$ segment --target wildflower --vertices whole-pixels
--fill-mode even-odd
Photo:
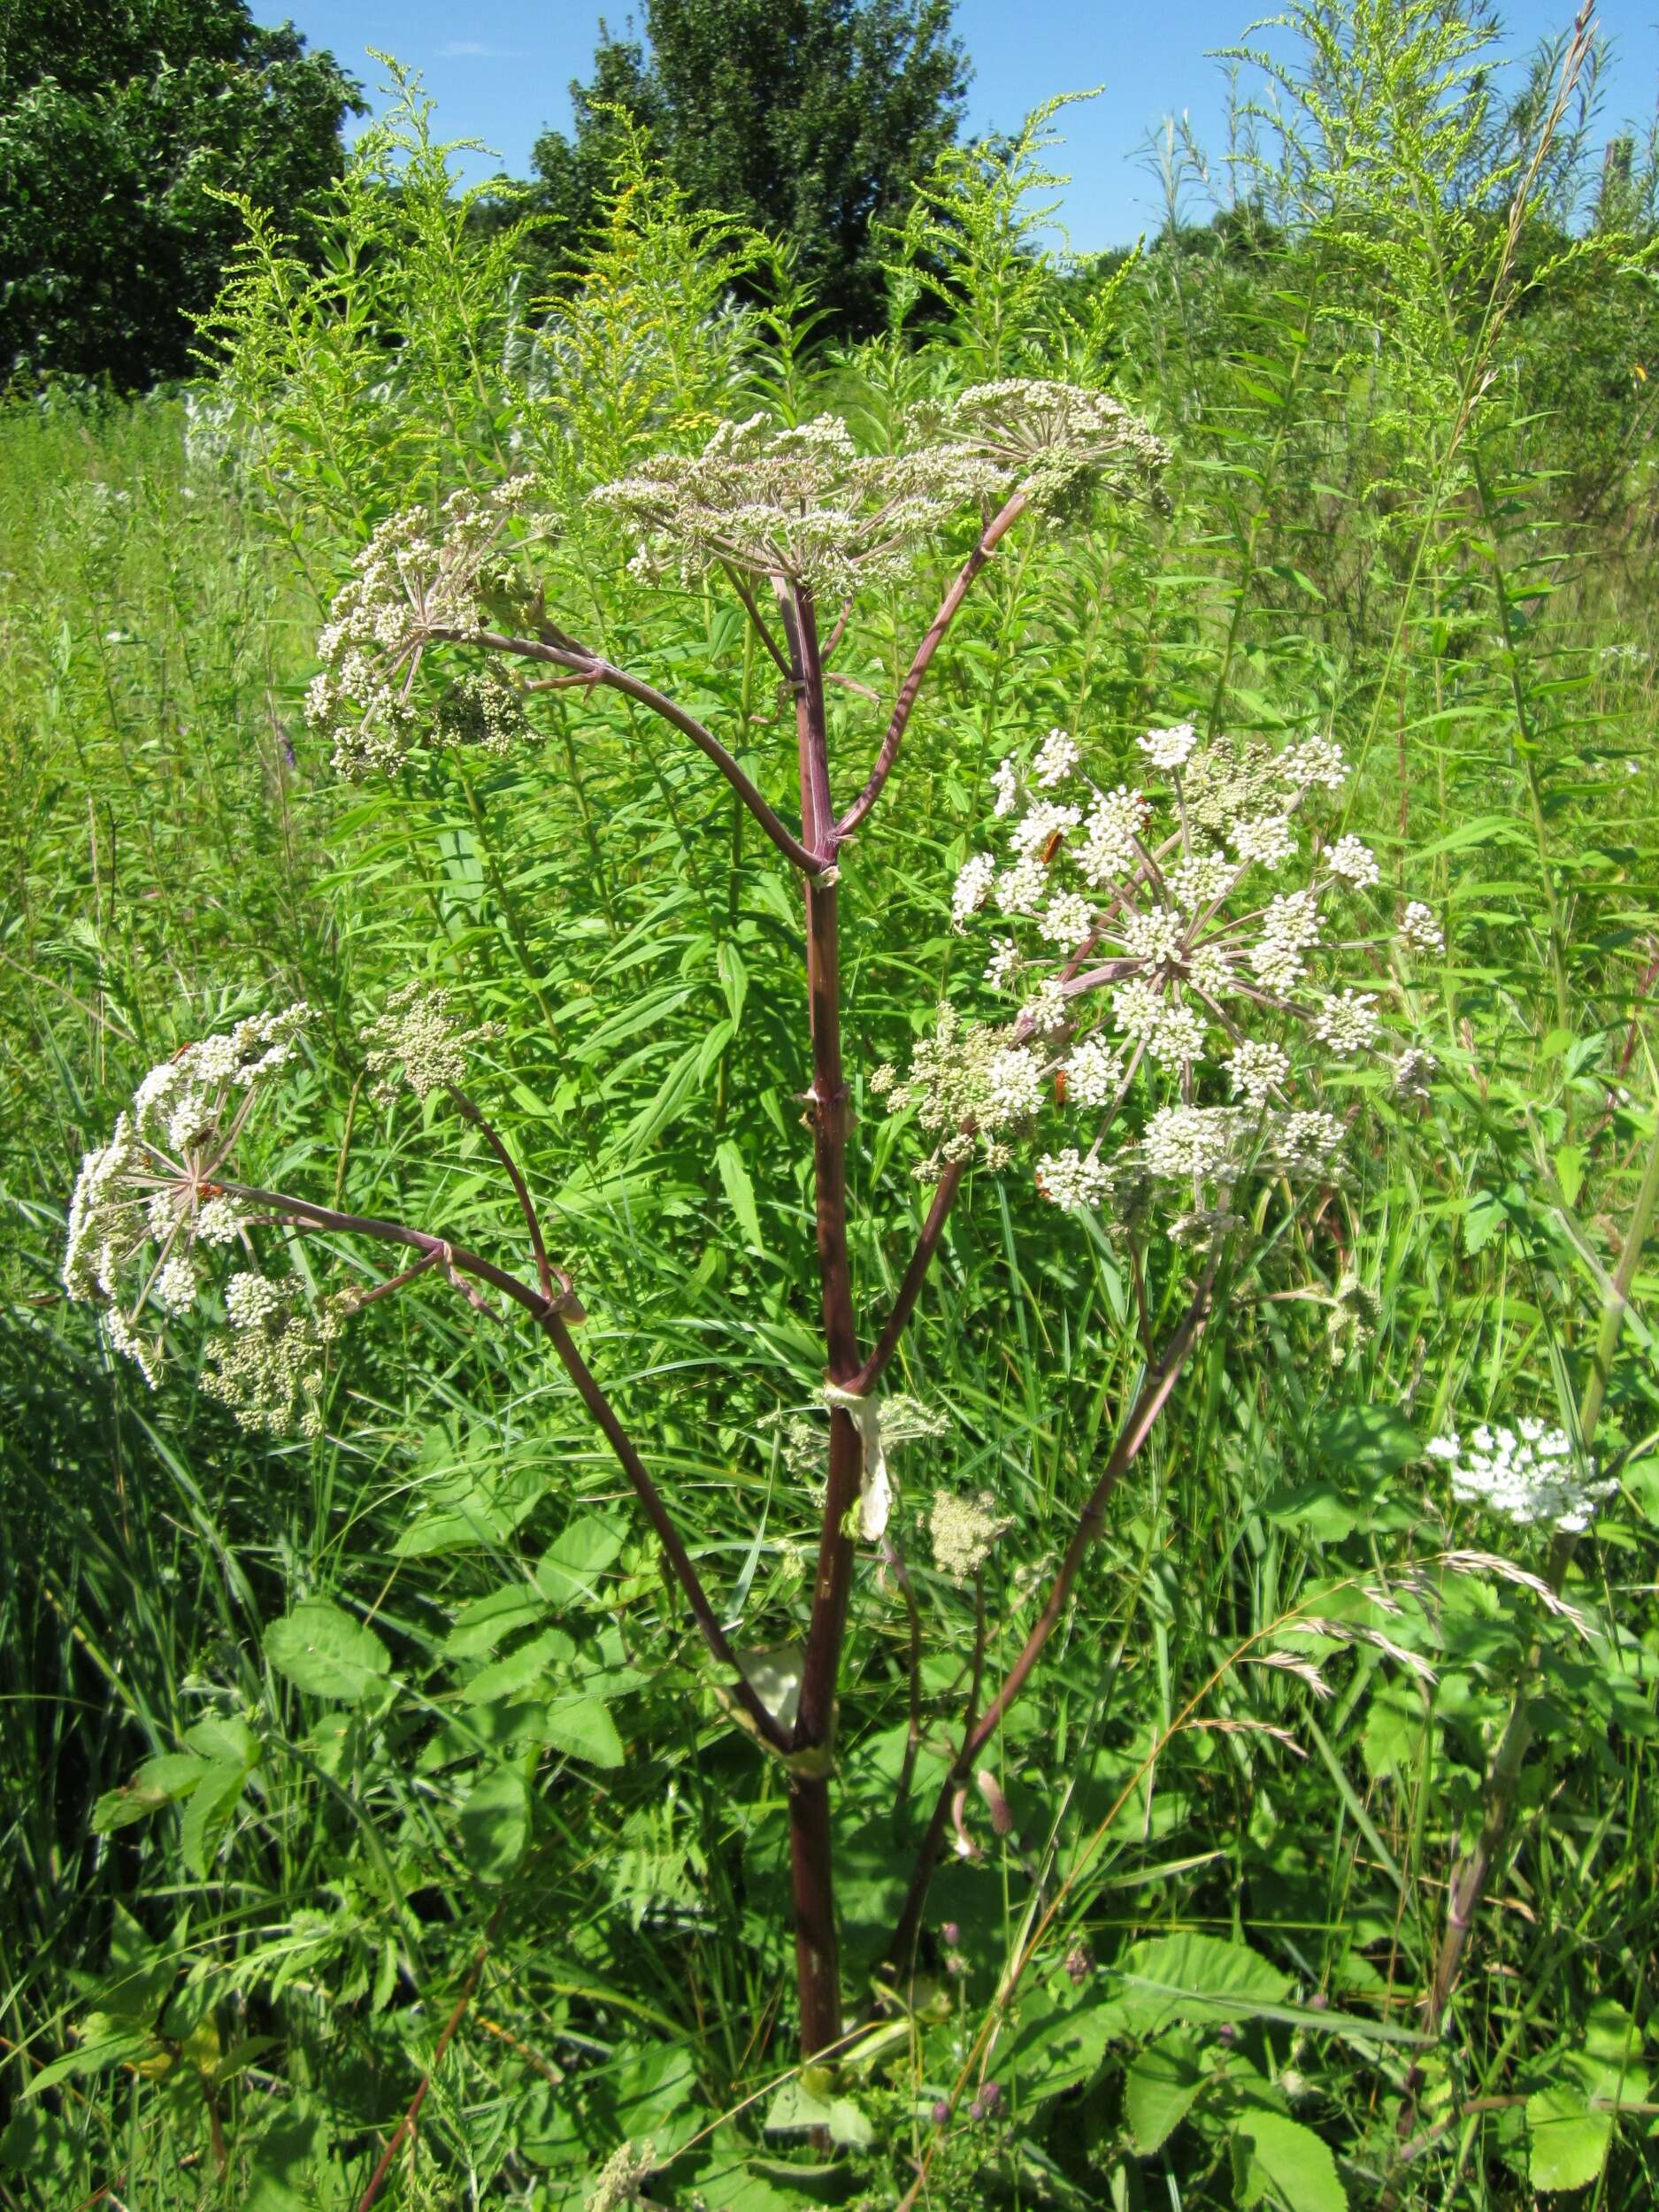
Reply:
[[[1190,757],[1197,742],[1196,733],[1191,722],[1184,722],[1167,728],[1152,730],[1138,741],[1139,747],[1155,768],[1168,772],[1179,770]]]
[[[1087,880],[1098,887],[1123,876],[1138,858],[1138,841],[1143,823],[1144,804],[1140,793],[1120,784],[1110,794],[1098,795],[1084,825],[1085,835],[1079,855],[1079,864]]]
[[[1177,907],[1188,915],[1225,897],[1238,871],[1224,852],[1197,849],[1165,872],[1165,883]]]
[[[1081,756],[1079,747],[1064,730],[1054,728],[1040,749],[1033,762],[1033,779],[1041,786],[1048,788],[1067,779],[1079,764]]]
[[[584,2199],[584,2212],[623,2212],[643,2204],[642,2188],[657,2163],[654,2140],[644,2140],[636,2153],[631,2139],[614,2151],[593,2177],[593,2185]]]
[[[1241,863],[1259,864],[1272,870],[1291,857],[1295,849],[1288,817],[1282,812],[1235,820],[1228,828],[1228,838]]]
[[[1026,1032],[1040,1036],[1050,1034],[1064,1027],[1068,1018],[1067,1003],[1064,989],[1056,979],[1049,978],[1042,981],[1035,994],[1020,1010],[1020,1023]]]
[[[1079,1210],[1097,1205],[1109,1186],[1108,1171],[1095,1157],[1080,1156],[1076,1148],[1069,1148],[1057,1154],[1045,1154],[1039,1161],[1036,1171],[1037,1186],[1042,1195],[1064,1210]]]
[[[1357,837],[1345,834],[1333,845],[1325,855],[1325,863],[1332,873],[1346,880],[1356,889],[1373,887],[1380,880],[1380,868],[1372,851]]]
[[[1079,892],[1064,892],[1055,897],[1040,918],[1038,925],[1041,934],[1048,941],[1064,949],[1075,948],[1088,935],[1092,922],[1093,910],[1091,902]]]
[[[985,979],[993,988],[1005,988],[1022,964],[1018,947],[1013,939],[1000,938],[993,941],[992,953],[985,971]]]
[[[1155,906],[1125,918],[1121,933],[1125,952],[1155,966],[1166,966],[1177,961],[1183,949],[1186,926],[1182,915],[1171,908]]]
[[[1279,1045],[1266,1040],[1242,1039],[1226,1062],[1233,1093],[1252,1108],[1263,1108],[1272,1092],[1283,1086],[1290,1069],[1289,1056]]]
[[[1101,1037],[1086,1039],[1074,1051],[1066,1067],[1066,1098],[1085,1110],[1102,1109],[1115,1101],[1124,1080],[1124,1064],[1121,1056],[1110,1048]]]
[[[1291,1178],[1323,1171],[1343,1141],[1344,1125],[1324,1110],[1290,1111],[1277,1119],[1270,1127],[1268,1152],[1272,1164]]]
[[[1046,858],[1050,848],[1082,820],[1081,811],[1078,807],[1044,799],[1033,803],[1012,833],[1015,849],[1024,854],[1037,854]]]
[[[1019,793],[1019,776],[1017,764],[1010,758],[1000,762],[993,772],[993,784],[995,796],[994,812],[999,818],[1005,816],[1013,810],[1018,803]]]
[[[986,902],[996,874],[996,862],[990,854],[979,854],[972,856],[958,872],[953,891],[952,920],[958,928]]]
[[[941,1572],[959,1583],[970,1582],[981,1571],[997,1539],[1012,1525],[1010,1517],[996,1514],[994,1494],[984,1489],[972,1497],[942,1491],[933,1496],[929,1520],[929,1531],[935,1563]]]
[[[1442,955],[1445,950],[1444,934],[1433,912],[1425,903],[1413,901],[1408,903],[1402,917],[1399,932],[1406,943],[1417,950],[1436,956]]]
[[[894,1089],[897,1079],[895,1071],[892,1062],[881,1062],[871,1073],[867,1080],[867,1087],[871,1094],[878,1097],[885,1097]]]
[[[1239,1110],[1182,1105],[1159,1110],[1148,1121],[1141,1151],[1148,1172],[1159,1179],[1230,1179],[1235,1171],[1245,1121]]]
[[[1448,1466],[1453,1496],[1524,1526],[1544,1524],[1576,1535],[1588,1529],[1601,1502],[1617,1492],[1617,1481],[1595,1479],[1593,1462],[1581,1478],[1575,1467],[1572,1441],[1564,1430],[1550,1427],[1534,1416],[1521,1418],[1517,1428],[1479,1426],[1467,1448],[1454,1431],[1433,1440],[1426,1448],[1427,1455]]]
[[[1346,780],[1348,772],[1341,749],[1332,738],[1315,734],[1287,750],[1278,765],[1284,780],[1296,787],[1306,788],[1317,786],[1333,790],[1339,789]]]
[[[1147,1041],[1148,1050],[1156,1061],[1167,1064],[1195,1061],[1202,1058],[1208,1035],[1204,1019],[1180,997],[1173,997],[1163,1002],[1160,1017]]]
[[[1350,989],[1337,996],[1327,996],[1313,1022],[1314,1035],[1340,1056],[1348,1056],[1373,1044],[1379,1030],[1372,995],[1356,993]]]
[[[1034,914],[1049,887],[1041,861],[1033,855],[1026,854],[1001,873],[995,883],[996,902],[1001,911],[1010,918]]]
[[[1409,1047],[1401,1053],[1393,1064],[1391,1088],[1394,1096],[1402,1101],[1425,1100],[1429,1096],[1428,1083],[1437,1066],[1433,1055],[1419,1048]]]

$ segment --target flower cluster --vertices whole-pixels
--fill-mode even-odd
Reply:
[[[425,648],[435,639],[466,639],[486,626],[483,595],[509,520],[523,513],[530,499],[530,479],[511,478],[487,496],[458,492],[446,502],[436,526],[424,510],[405,510],[380,523],[355,564],[352,578],[336,595],[317,645],[321,668],[307,692],[306,720],[331,741],[336,769],[355,779],[396,767],[413,741],[420,718],[414,687]],[[526,729],[518,688],[499,675],[458,687],[438,712],[431,733],[437,742],[480,743],[497,752]]]
[[[597,488],[590,499],[641,532],[633,571],[645,579],[667,574],[694,576],[723,564],[753,574],[785,577],[832,598],[846,596],[861,579],[878,582],[902,573],[917,545],[936,533],[962,506],[993,495],[1002,479],[995,464],[945,444],[894,455],[860,456],[844,423],[832,415],[783,429],[759,414],[742,422],[721,424],[699,455],[656,455],[635,475]]]
[[[136,1363],[152,1388],[160,1385],[169,1325],[197,1307],[231,1253],[251,1256],[257,1202],[220,1182],[263,1088],[293,1061],[310,1014],[303,1004],[238,1022],[230,1031],[188,1045],[143,1078],[106,1146],[87,1154],[72,1197],[63,1275],[70,1297],[99,1304],[111,1346]],[[221,1285],[227,1329],[209,1338],[202,1386],[251,1428],[315,1433],[319,1425],[323,1348],[337,1335],[350,1301],[330,1299],[315,1314],[305,1310],[297,1279],[273,1280],[244,1263]]]
[[[719,426],[700,454],[654,456],[637,474],[596,488],[591,500],[637,528],[641,536],[633,567],[641,576],[694,576],[721,564],[753,574],[785,578],[833,599],[902,572],[916,549],[964,508],[1022,490],[1032,505],[1049,507],[1083,485],[1125,492],[1149,482],[1165,462],[1165,450],[1133,413],[1102,394],[1054,381],[1013,380],[972,387],[947,404],[913,410],[897,452],[861,456],[842,420],[829,415],[781,429],[763,415]]]
[[[994,774],[995,844],[967,860],[955,883],[951,912],[959,931],[984,913],[999,917],[985,980],[1018,1010],[1001,1022],[972,1023],[947,1004],[902,1079],[879,1071],[893,1104],[911,1107],[936,1148],[918,1172],[928,1177],[976,1152],[998,1167],[1053,1104],[1089,1122],[1088,1135],[1043,1152],[1036,1167],[1038,1188],[1063,1209],[1094,1208],[1146,1183],[1184,1186],[1194,1208],[1180,1233],[1230,1220],[1229,1193],[1250,1172],[1310,1181],[1333,1176],[1347,1124],[1322,1095],[1329,1074],[1383,1053],[1390,969],[1364,909],[1381,876],[1374,854],[1353,834],[1321,842],[1316,819],[1324,795],[1340,787],[1347,773],[1339,746],[1321,733],[1280,746],[1205,741],[1183,722],[1141,737],[1144,784],[1098,787],[1081,772],[1079,747],[1065,731],[1050,731],[1025,767],[1006,759]],[[1388,1064],[1399,1094],[1422,1096],[1434,1063],[1411,1045]],[[1399,926],[1405,943],[1426,949],[1425,909],[1409,908]]]
[[[459,1026],[449,1009],[448,989],[411,982],[388,996],[383,1012],[365,1027],[366,1068],[380,1078],[372,1094],[379,1104],[392,1105],[404,1085],[423,1101],[430,1092],[461,1086],[466,1078],[470,1048],[500,1038],[501,1025],[488,1022],[465,1030]]]
[[[1547,1525],[1577,1534],[1588,1528],[1601,1502],[1617,1492],[1617,1482],[1578,1473],[1571,1437],[1534,1416],[1521,1418],[1517,1428],[1479,1426],[1467,1447],[1454,1432],[1431,1440],[1427,1455],[1448,1466],[1453,1496],[1522,1525]]]
[[[971,1582],[982,1569],[997,1539],[1012,1525],[1011,1517],[997,1514],[994,1494],[987,1489],[971,1496],[941,1491],[933,1499],[928,1526],[934,1558],[940,1571],[958,1583]]]

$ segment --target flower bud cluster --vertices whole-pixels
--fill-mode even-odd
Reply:
[[[1076,740],[1056,729],[1037,747],[1028,770],[1008,759],[995,772],[994,842],[964,863],[953,890],[953,923],[964,931],[982,913],[999,917],[985,980],[1018,1003],[1013,1018],[980,1025],[946,1007],[889,1096],[937,1141],[924,1176],[983,1149],[989,1164],[1002,1164],[1051,1105],[1084,1119],[1088,1133],[1042,1153],[1035,1176],[1042,1194],[1066,1210],[1115,1205],[1149,1184],[1183,1186],[1188,1196],[1179,1233],[1197,1237],[1232,1219],[1228,1194],[1248,1175],[1322,1181],[1335,1174],[1347,1125],[1320,1095],[1328,1073],[1383,1053],[1385,1000],[1394,988],[1386,939],[1365,910],[1381,879],[1375,855],[1351,833],[1322,844],[1314,817],[1347,774],[1340,747],[1322,733],[1281,746],[1202,740],[1183,722],[1140,739],[1146,787],[1098,787],[1083,774]],[[1410,1045],[1390,1065],[1397,1095],[1422,1096],[1434,1063]],[[1426,949],[1425,908],[1408,908],[1394,942]]]
[[[482,596],[507,524],[528,505],[532,486],[528,477],[516,477],[485,495],[458,491],[445,503],[436,524],[424,510],[406,510],[380,523],[355,564],[353,576],[337,595],[317,644],[321,668],[307,692],[306,720],[330,741],[336,769],[355,779],[396,767],[419,733],[422,718],[414,687],[423,652],[434,638],[466,638],[487,626]],[[526,729],[518,688],[498,675],[480,686],[475,679],[445,702],[430,730],[435,742],[480,743],[497,752]]]
[[[466,1079],[471,1048],[496,1041],[503,1033],[499,1024],[484,1023],[467,1029],[460,1027],[450,1010],[448,989],[411,982],[388,996],[383,1012],[365,1029],[366,1069],[380,1078],[372,1093],[377,1102],[390,1106],[405,1086],[423,1101],[432,1091],[461,1086]]]

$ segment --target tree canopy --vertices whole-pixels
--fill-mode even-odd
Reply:
[[[952,0],[646,0],[643,41],[613,36],[603,20],[591,79],[572,83],[575,134],[546,132],[533,150],[542,208],[552,219],[550,244],[560,250],[581,234],[610,169],[608,142],[618,111],[648,127],[666,169],[700,205],[745,219],[796,246],[799,270],[833,322],[853,331],[870,327],[880,316],[879,219],[902,218],[914,183],[956,134],[969,73],[964,50],[951,35]]]
[[[0,379],[42,371],[76,373],[131,389],[189,369],[192,316],[211,308],[242,227],[239,215],[213,195],[232,187],[303,227],[302,204],[339,173],[342,120],[362,108],[358,87],[326,51],[311,52],[293,27],[258,28],[243,0],[0,0]]]

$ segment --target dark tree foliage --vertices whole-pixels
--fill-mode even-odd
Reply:
[[[590,81],[572,84],[575,136],[547,132],[533,150],[552,250],[566,253],[583,230],[607,170],[607,138],[618,108],[649,127],[670,174],[703,206],[745,219],[796,245],[799,270],[835,327],[863,332],[879,322],[883,296],[876,222],[902,217],[915,182],[955,136],[963,110],[969,66],[951,32],[952,0],[646,0],[643,42],[613,37],[603,21]]]
[[[191,316],[211,308],[242,226],[237,212],[212,196],[214,188],[241,191],[298,228],[302,204],[339,173],[342,119],[363,110],[357,86],[326,52],[310,53],[294,27],[257,28],[243,0],[0,0],[0,383],[19,375],[64,372],[136,388],[190,369]]]

